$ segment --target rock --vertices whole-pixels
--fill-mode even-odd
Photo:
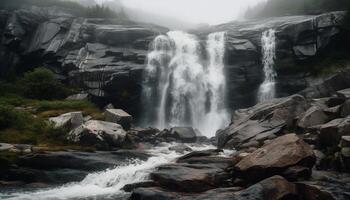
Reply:
[[[323,109],[317,106],[313,106],[307,110],[301,117],[298,122],[298,127],[305,129],[318,125],[326,123],[328,120],[328,116],[324,113]]]
[[[176,200],[182,198],[184,196],[175,192],[167,191],[161,188],[157,187],[152,187],[150,188],[138,188],[135,190],[133,192],[130,198],[130,200]]]
[[[125,142],[126,133],[122,127],[118,124],[114,123],[95,120],[91,120],[78,127],[70,132],[68,138],[70,141],[84,145],[88,145],[101,146],[102,148],[109,147],[121,147],[127,144],[123,143]]]
[[[80,93],[72,95],[66,98],[68,100],[87,100],[88,98],[88,93],[83,92],[85,93]]]
[[[171,147],[169,147],[169,150],[177,152],[177,153],[181,153],[182,154],[186,152],[191,152],[192,150],[193,149],[188,146],[183,144],[181,144]]]
[[[174,191],[185,192],[201,192],[218,187],[226,182],[226,180],[230,178],[230,174],[226,172],[222,169],[211,165],[195,164],[170,164],[158,167],[156,171],[151,173],[151,179],[158,185],[164,188],[170,189]]]
[[[299,199],[314,200],[335,200],[335,199],[329,192],[322,190],[314,186],[309,185],[302,183],[296,183],[297,188],[298,192]]]
[[[114,104],[109,104],[104,107],[104,111],[106,111],[108,109],[114,109],[116,108],[112,105]]]
[[[341,148],[346,147],[350,147],[350,136],[342,136],[341,138],[340,145],[339,145]]]
[[[125,130],[129,130],[131,126],[131,123],[133,119],[131,115],[120,109],[106,109],[105,113],[105,119],[106,121],[116,123],[122,125]]]
[[[233,148],[240,149],[241,145],[250,141],[257,141],[262,142],[265,140],[274,138],[276,134],[280,133],[284,127],[293,127],[295,119],[300,115],[305,112],[308,107],[308,104],[303,96],[297,95],[286,97],[287,98],[276,99],[258,104],[253,107],[236,111],[233,117],[231,125],[227,128],[218,132],[216,136],[218,139],[218,148]]]
[[[14,143],[13,148],[10,149],[10,152],[20,153],[24,154],[23,153],[27,154],[32,152],[33,151],[33,147],[32,145],[22,144],[15,144]]]
[[[292,200],[297,198],[297,190],[296,186],[292,183],[288,182],[287,180],[280,176],[273,176],[271,177],[266,179],[242,191],[237,197],[232,199],[239,200],[253,199],[260,200]]]
[[[348,118],[339,118],[331,121],[319,127],[319,136],[321,144],[327,146],[334,146],[338,145],[342,136],[350,135],[350,117],[346,117]]]
[[[341,148],[340,153],[341,163],[346,170],[349,171],[350,171],[350,136],[342,136],[341,139],[339,146]]]
[[[341,90],[340,90],[335,93],[341,98],[346,99],[350,99],[350,88],[345,89]]]
[[[344,103],[346,99],[341,97],[335,96],[330,97],[327,101],[326,104],[328,107],[333,107],[338,106]]]
[[[307,98],[320,98],[330,96],[338,91],[346,88],[350,88],[350,74],[348,73],[340,73],[335,75],[334,75],[325,80],[321,83],[310,87],[300,92],[300,94]],[[341,95],[340,95],[343,99],[345,97]]]
[[[270,176],[277,175],[282,175],[284,171],[290,167],[297,166],[301,166],[311,169],[315,163],[316,159],[312,149],[303,140],[299,138],[294,134],[287,134],[289,135],[282,136],[274,140],[267,145],[255,151],[241,160],[235,167],[238,176],[246,179],[253,182],[257,181]]]
[[[11,144],[4,143],[0,143],[0,152],[3,151],[8,151],[13,148],[15,147]]]
[[[71,113],[66,113],[61,115],[57,117],[53,117],[49,118],[50,121],[54,123],[55,128],[63,128],[72,129],[77,127],[83,124],[84,122],[84,118],[82,114],[82,112],[69,112]]]
[[[341,106],[340,111],[340,117],[346,117],[350,115],[350,99],[348,100]]]
[[[173,139],[179,142],[186,143],[192,143],[199,142],[207,140],[207,138],[206,137],[201,135],[201,133],[197,130],[191,127],[174,127],[169,130],[170,131],[165,130],[159,133],[158,136],[158,137],[162,137],[166,139],[166,140]]]

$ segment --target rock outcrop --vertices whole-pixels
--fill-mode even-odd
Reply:
[[[296,169],[296,165],[300,169],[308,171],[309,172],[305,174],[309,176],[311,175],[311,168],[315,165],[316,158],[313,151],[309,145],[305,143],[302,139],[298,138],[295,134],[287,134],[289,135],[282,136],[272,141],[268,144],[258,149],[252,153],[241,160],[235,167],[237,176],[242,177],[253,182],[275,175],[289,174],[288,170],[291,171]],[[307,177],[299,177],[302,178],[309,178]]]
[[[79,18],[57,7],[42,8],[36,7],[31,7],[10,12],[1,10],[0,32],[1,36],[0,53],[0,71],[4,76],[16,66],[25,69],[40,65],[48,66],[55,71],[60,79],[66,82],[80,87],[87,92],[90,99],[104,106],[111,102],[136,117],[140,112],[140,104],[142,88],[143,74],[149,46],[151,42],[157,35],[166,33],[169,29],[158,26],[114,19]],[[315,16],[297,16],[283,17],[261,20],[229,23],[193,31],[200,38],[205,38],[209,33],[223,31],[227,32],[226,45],[226,72],[230,108],[235,109],[254,105],[256,101],[256,95],[263,78],[261,59],[261,32],[272,28],[276,30],[278,47],[277,58],[278,67],[277,96],[285,96],[293,94],[305,88],[309,84],[307,68],[299,73],[287,73],[296,67],[299,62],[318,56],[329,48],[339,45],[336,39],[342,36],[345,30],[340,28],[345,12],[334,12]]]

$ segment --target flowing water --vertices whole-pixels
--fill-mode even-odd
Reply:
[[[200,42],[196,36],[180,31],[172,31],[165,35],[158,36],[154,41],[151,50],[148,56],[148,62],[145,74],[144,93],[144,104],[146,116],[146,125],[151,124],[160,129],[176,126],[191,126],[199,130],[206,136],[213,136],[217,130],[227,125],[229,117],[225,108],[225,86],[224,65],[225,43],[225,32],[213,33],[209,35],[205,44],[207,48],[203,49]],[[204,59],[203,55],[207,55]]]
[[[129,194],[123,191],[122,189],[125,185],[144,181],[148,180],[150,172],[155,168],[160,165],[172,162],[177,158],[183,155],[169,150],[169,147],[177,144],[164,144],[163,146],[154,148],[154,149],[148,151],[152,156],[146,161],[136,160],[131,160],[126,164],[100,172],[88,174],[81,182],[67,184],[60,187],[36,191],[4,194],[0,194],[0,199],[13,200],[68,200],[103,199],[123,200],[128,198]],[[200,146],[191,146],[192,149],[198,151],[213,148],[213,146]]]
[[[264,32],[263,32],[261,40],[262,46],[262,62],[264,66],[264,69],[263,67],[265,77],[264,81],[261,85],[259,89],[258,96],[258,101],[261,102],[271,99],[275,97],[275,88],[276,82],[275,80],[277,75],[275,70],[274,69],[275,60],[276,56],[276,39],[275,30],[271,29]]]

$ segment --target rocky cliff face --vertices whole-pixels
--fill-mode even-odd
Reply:
[[[1,76],[5,76],[15,69],[19,70],[40,65],[51,67],[63,81],[80,87],[87,91],[92,99],[102,105],[112,102],[119,107],[123,108],[134,115],[139,113],[139,104],[142,87],[142,76],[149,45],[153,38],[159,34],[166,33],[168,29],[152,25],[108,19],[87,19],[75,17],[57,8],[39,8],[33,7],[29,9],[17,10],[13,12],[5,11],[0,11],[0,33],[1,37],[0,52],[0,66]],[[257,21],[235,22],[194,31],[199,37],[204,38],[211,32],[226,31],[227,35],[226,54],[229,102],[232,109],[253,105],[256,101],[256,94],[263,77],[261,61],[261,45],[260,38],[263,31],[272,28],[276,30],[278,41],[278,77],[277,96],[289,95],[303,89],[308,85],[307,78],[307,68],[301,73],[290,73],[291,68],[300,62],[305,62],[331,49],[344,32],[340,26],[345,13],[340,11],[316,16],[282,17]]]
[[[276,31],[277,55],[276,65],[277,75],[277,97],[285,96],[293,94],[305,88],[309,85],[310,69],[300,69],[300,64],[311,62],[316,58],[333,51],[340,51],[346,45],[346,31],[341,28],[346,12],[333,12],[315,16],[293,16],[270,18],[261,20],[237,22],[233,22],[193,31],[203,37],[212,32],[223,31],[227,32],[226,56],[229,93],[229,101],[232,109],[255,104],[259,86],[262,82],[264,77],[262,70],[261,59],[261,36],[263,32],[269,29],[273,29]]]

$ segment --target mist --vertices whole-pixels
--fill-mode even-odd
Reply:
[[[173,18],[172,19],[180,21],[184,23],[193,24],[203,24],[203,23],[212,25],[217,24],[223,23],[241,18],[249,6],[253,6],[260,2],[265,0],[196,0],[127,0],[95,0],[99,3],[102,3],[110,1],[121,1],[124,6],[128,9],[138,10],[139,11],[145,13],[156,15],[159,17]]]

